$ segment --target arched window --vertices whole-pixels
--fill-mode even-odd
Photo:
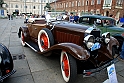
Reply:
[[[18,5],[16,5],[15,8],[18,8]]]
[[[35,9],[35,6],[32,7]]]
[[[89,1],[87,0],[86,3],[87,6],[89,3]]]
[[[8,8],[8,4],[6,4],[7,9]]]

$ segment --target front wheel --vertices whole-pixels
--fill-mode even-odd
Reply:
[[[67,53],[65,52],[67,51],[62,51],[61,53],[60,62],[61,66],[61,70],[63,78],[65,81],[65,82],[70,83],[71,83],[76,79],[77,73],[77,66],[76,61],[74,57]]]

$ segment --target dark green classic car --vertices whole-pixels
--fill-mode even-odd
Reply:
[[[109,33],[119,41],[120,45],[119,49],[121,50],[121,47],[124,40],[124,28],[120,27],[117,26],[116,20],[110,17],[98,15],[84,15],[79,18],[79,23],[82,24],[89,25],[90,26],[94,25],[94,22],[97,27],[98,28],[103,32],[101,33],[107,32],[111,32]]]

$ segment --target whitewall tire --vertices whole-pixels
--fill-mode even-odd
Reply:
[[[77,74],[77,66],[76,61],[74,57],[67,53],[65,52],[67,51],[63,51],[61,52],[60,63],[61,67],[61,71],[64,81],[68,83],[72,83],[76,78]]]

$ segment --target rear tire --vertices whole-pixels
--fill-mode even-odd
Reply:
[[[60,60],[61,68],[62,75],[65,82],[70,83],[74,82],[75,78],[76,80],[77,72],[77,66],[75,58],[69,54],[66,53],[66,51],[62,51],[61,54]]]
[[[22,46],[24,46],[25,48],[26,44],[24,38],[24,34],[21,30],[21,37],[20,38]]]

